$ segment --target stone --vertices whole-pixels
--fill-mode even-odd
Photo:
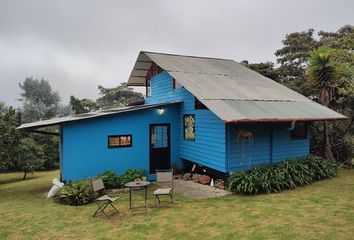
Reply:
[[[183,180],[188,181],[188,180],[192,180],[192,174],[190,173],[185,173],[183,176]]]

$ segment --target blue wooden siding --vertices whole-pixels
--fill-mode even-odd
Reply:
[[[179,155],[179,127],[178,118],[179,110],[177,106],[164,107],[165,111],[163,115],[158,114],[158,109],[149,109],[92,119],[68,123],[62,127],[63,136],[62,143],[62,152],[61,171],[63,180],[73,180],[92,177],[106,170],[112,170],[118,173],[122,173],[129,168],[149,170],[149,124],[162,123],[171,123],[171,162],[181,166]],[[122,148],[108,148],[108,135],[123,135],[125,134],[132,134],[132,147]]]
[[[174,101],[184,101],[180,106],[178,119],[179,123],[180,158],[192,161],[200,164],[223,172],[227,172],[226,159],[226,132],[224,122],[209,110],[194,110],[194,96],[184,88],[173,89],[173,79],[168,73],[164,72],[151,78],[151,96],[146,99],[146,104]],[[195,141],[185,141],[183,138],[183,114],[195,114]]]
[[[289,125],[285,124],[238,124],[240,125],[231,124],[227,126],[227,134],[228,142],[227,146],[228,156],[227,158],[228,162],[228,171],[230,172],[249,169],[257,165],[279,162],[286,159],[299,157],[309,155],[309,139],[300,139],[296,140],[290,139]],[[253,142],[241,144],[243,142],[237,139],[237,131],[242,130],[250,131],[253,135]]]

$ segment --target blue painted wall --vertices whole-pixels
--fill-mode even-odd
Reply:
[[[174,101],[184,101],[180,106],[178,119],[179,125],[180,157],[223,172],[227,172],[226,157],[226,130],[224,122],[209,110],[194,110],[194,97],[187,89],[183,88],[173,89],[173,79],[166,71],[151,78],[151,96],[146,99],[146,104]],[[195,141],[185,141],[183,138],[183,114],[195,114]]]
[[[257,165],[278,162],[288,158],[304,156],[309,154],[309,139],[295,140],[290,139],[289,125],[283,124],[226,124],[209,110],[194,110],[194,97],[185,87],[173,89],[173,79],[168,73],[164,72],[151,78],[151,96],[146,99],[146,104],[176,101],[183,101],[180,105],[164,107],[165,113],[160,116],[157,109],[149,109],[69,123],[63,125],[61,129],[63,134],[61,145],[61,168],[63,180],[73,180],[92,177],[106,170],[113,170],[118,173],[122,173],[129,168],[149,170],[149,124],[155,123],[171,123],[171,162],[181,166],[181,158],[224,172],[238,171],[242,169],[248,169]],[[133,140],[133,147],[108,149],[108,135],[118,135],[120,134],[132,134]],[[187,141],[183,139],[183,114],[195,114],[195,141]],[[236,132],[241,129],[248,130],[254,134],[253,141],[249,146],[243,146],[237,139]]]
[[[227,147],[228,155],[227,159],[228,163],[228,171],[230,172],[249,169],[257,165],[279,162],[286,159],[299,157],[309,155],[309,138],[305,139],[299,139],[295,140],[290,138],[289,124],[267,124],[263,123],[261,124],[228,124],[227,129],[227,134],[228,142]],[[240,130],[245,130],[251,132],[253,135],[253,140],[251,143],[247,142],[243,143],[237,139],[237,132]]]
[[[123,113],[117,115],[79,121],[65,124],[62,128],[63,136],[61,147],[62,151],[61,170],[63,180],[73,180],[92,177],[106,170],[112,170],[118,173],[122,173],[129,168],[140,169],[149,169],[149,124],[154,123],[171,123],[171,162],[181,166],[179,150],[179,121],[178,123],[179,109],[176,105],[164,107],[165,111],[163,115],[160,116],[157,109],[147,109],[133,112]],[[124,148],[108,148],[108,135],[119,135],[122,134],[132,134],[132,147]]]

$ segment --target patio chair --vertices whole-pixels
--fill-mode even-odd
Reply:
[[[160,196],[169,196],[171,199],[171,203],[173,203],[173,169],[169,169],[167,170],[157,170],[156,173],[156,182],[157,184],[161,184],[163,187],[164,188],[159,188],[157,189],[153,192],[155,196],[155,206],[157,206],[157,202],[161,205]],[[167,186],[167,187],[164,186],[168,185]]]
[[[99,211],[100,211],[108,218],[110,217],[104,212],[107,206],[110,205],[111,205],[114,210],[118,213],[119,213],[119,211],[112,203],[118,199],[120,197],[112,197],[107,195],[105,189],[103,181],[101,178],[97,178],[91,180],[93,190],[97,197],[96,198],[96,202],[98,206],[98,208],[94,214],[93,215],[94,218]]]

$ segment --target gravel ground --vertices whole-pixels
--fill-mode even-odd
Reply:
[[[219,197],[231,194],[230,192],[216,188],[205,185],[204,185],[190,181],[178,180],[174,180],[174,191],[180,194],[193,198],[210,198]]]

